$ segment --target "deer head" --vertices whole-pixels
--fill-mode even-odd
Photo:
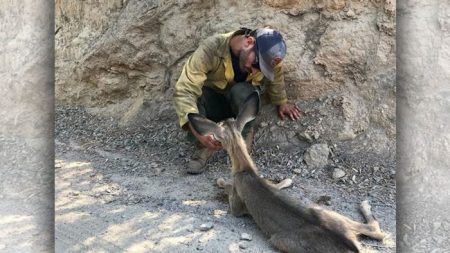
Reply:
[[[216,123],[197,113],[188,113],[188,119],[194,129],[202,135],[207,135],[212,134],[216,140],[218,140],[228,152],[232,161],[234,170],[244,167],[250,166],[255,169],[256,169],[247,151],[246,146],[241,134],[244,127],[250,121],[254,120],[259,111],[260,101],[258,92],[253,92],[245,101],[236,119],[230,118],[218,123]]]

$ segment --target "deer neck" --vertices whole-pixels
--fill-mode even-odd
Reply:
[[[235,142],[234,140],[230,145],[230,148],[228,149],[230,158],[232,165],[232,174],[233,174],[247,170],[253,170],[255,173],[257,170],[256,165],[248,153],[246,145],[242,137],[238,138],[235,138]]]

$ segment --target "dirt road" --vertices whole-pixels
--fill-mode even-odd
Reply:
[[[183,165],[193,152],[173,120],[138,123],[133,127],[120,127],[114,118],[93,116],[81,108],[69,107],[59,107],[56,113],[56,171],[55,175],[56,195],[55,203],[56,239],[56,252],[278,252],[270,245],[250,217],[238,218],[227,213],[228,206],[225,196],[215,185],[217,177],[229,177],[229,163],[225,152],[219,152],[212,158],[205,173],[196,176],[186,175]],[[384,244],[368,239],[361,240],[367,252],[395,252],[395,182],[388,164],[377,171],[377,177],[372,173],[363,178],[364,170],[358,172],[355,182],[331,180],[330,169],[308,171],[301,157],[305,149],[298,147],[268,147],[257,143],[254,148],[254,159],[265,177],[276,181],[285,178],[292,178],[294,186],[285,191],[299,198],[306,197],[312,201],[327,198],[329,207],[362,222],[358,209],[360,201],[368,198],[383,230],[392,235]],[[352,179],[352,169],[348,168],[348,178]],[[248,234],[251,238],[241,239],[243,233]],[[287,158],[289,165],[284,166]]]

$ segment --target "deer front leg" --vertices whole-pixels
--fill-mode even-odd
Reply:
[[[221,189],[222,187],[227,195],[231,195],[232,189],[232,183],[228,181],[228,182],[223,179],[224,178],[221,178],[217,179],[217,184]]]
[[[233,187],[232,193],[233,194],[229,195],[229,201],[231,214],[238,217],[243,215],[248,214],[248,212],[245,204],[238,195],[235,189]]]
[[[225,192],[228,196],[229,204],[229,208],[232,215],[237,216],[241,216],[248,213],[244,202],[241,200],[233,186],[233,184],[224,180],[223,178],[219,178],[217,181],[217,185],[225,190]]]
[[[361,203],[360,208],[361,212],[367,222],[367,224],[361,224],[360,233],[375,239],[379,240],[383,240],[386,236],[386,234],[381,231],[379,224],[380,223],[376,220],[371,211],[371,207],[369,204],[368,200],[365,200]]]

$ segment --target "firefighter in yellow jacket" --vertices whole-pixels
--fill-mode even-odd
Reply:
[[[284,119],[287,115],[292,121],[300,118],[300,110],[296,105],[288,103],[285,88],[282,61],[286,54],[286,46],[281,34],[277,31],[269,28],[264,28],[253,30],[242,28],[240,30],[230,33],[217,35],[207,38],[188,59],[175,86],[174,95],[175,106],[180,125],[183,129],[188,131],[188,138],[196,142],[196,151],[187,165],[187,172],[191,174],[198,174],[203,172],[208,159],[214,152],[222,148],[221,144],[211,136],[203,136],[197,133],[190,125],[187,118],[187,113],[199,113],[216,122],[236,116],[244,100],[255,90],[261,93],[267,93],[271,103],[277,106],[279,118]],[[253,122],[249,122],[244,128],[243,135],[250,149],[254,134]]]

